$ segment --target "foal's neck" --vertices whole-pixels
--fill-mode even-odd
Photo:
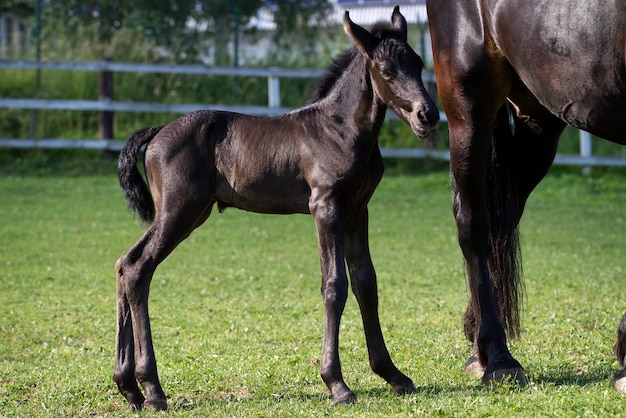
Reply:
[[[360,132],[374,131],[376,138],[384,120],[387,107],[376,95],[371,80],[367,60],[359,54],[352,62],[336,82],[332,90],[322,99],[314,104],[320,109],[326,112],[329,117],[343,116],[345,121],[352,120]]]

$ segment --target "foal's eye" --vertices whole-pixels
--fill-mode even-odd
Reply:
[[[385,79],[389,79],[393,77],[394,76],[394,72],[392,70],[388,69],[381,69],[381,74]]]

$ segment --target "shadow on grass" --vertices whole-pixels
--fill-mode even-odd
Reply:
[[[386,386],[368,388],[364,390],[355,392],[359,399],[373,399],[378,398],[383,399],[388,398],[395,399],[393,398],[401,399],[416,396],[436,396],[442,393],[454,393],[468,391],[473,391],[474,387],[463,384],[456,384],[452,385],[416,385],[415,392],[408,394],[400,395],[396,395],[392,393],[391,389]]]
[[[193,400],[176,396],[168,401],[169,409],[174,411],[187,410],[204,410],[214,408],[220,409],[238,404],[243,406],[250,405],[256,405],[256,407],[263,408],[270,404],[278,405],[282,403],[289,404],[301,402],[308,407],[318,405],[325,407],[332,407],[332,398],[329,392],[302,392],[286,394],[249,393],[244,391],[245,395],[241,393],[233,393],[227,394],[216,392],[200,395]],[[469,386],[465,384],[451,385],[431,385],[417,386],[414,393],[402,395],[394,395],[388,386],[382,383],[380,387],[370,388],[363,390],[354,390],[359,403],[375,402],[388,400],[402,402],[414,398],[418,399],[426,397],[438,397],[443,394],[452,394],[465,393],[469,395],[478,395],[490,389],[481,385]],[[350,407],[348,405],[338,407]]]
[[[609,386],[617,370],[604,366],[599,366],[590,369],[584,372],[579,372],[574,370],[561,368],[552,370],[546,370],[530,376],[531,382],[536,384],[543,385],[568,386],[585,386],[590,384],[603,383]]]

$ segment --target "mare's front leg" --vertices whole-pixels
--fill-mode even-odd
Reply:
[[[320,376],[332,394],[334,405],[356,402],[356,396],[345,383],[342,374],[339,356],[339,334],[340,320],[347,300],[348,284],[345,267],[344,250],[345,224],[345,215],[336,202],[330,195],[330,191],[323,192],[318,189],[313,189],[309,204],[310,212],[314,218],[317,230],[320,256],[322,279],[321,293],[323,298],[324,308],[324,331],[322,356]]]
[[[412,380],[398,370],[392,361],[384,341],[379,319],[378,310],[377,283],[376,275],[370,254],[368,240],[368,212],[366,206],[360,212],[349,220],[346,237],[346,261],[350,272],[351,286],[359,304],[364,327],[371,369],[390,384],[394,393],[399,394],[411,393],[416,391]]]

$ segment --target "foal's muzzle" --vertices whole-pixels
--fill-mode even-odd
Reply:
[[[440,118],[439,111],[433,103],[432,104],[414,103],[413,110],[410,114],[409,123],[415,135],[431,145],[434,145],[438,123]]]

